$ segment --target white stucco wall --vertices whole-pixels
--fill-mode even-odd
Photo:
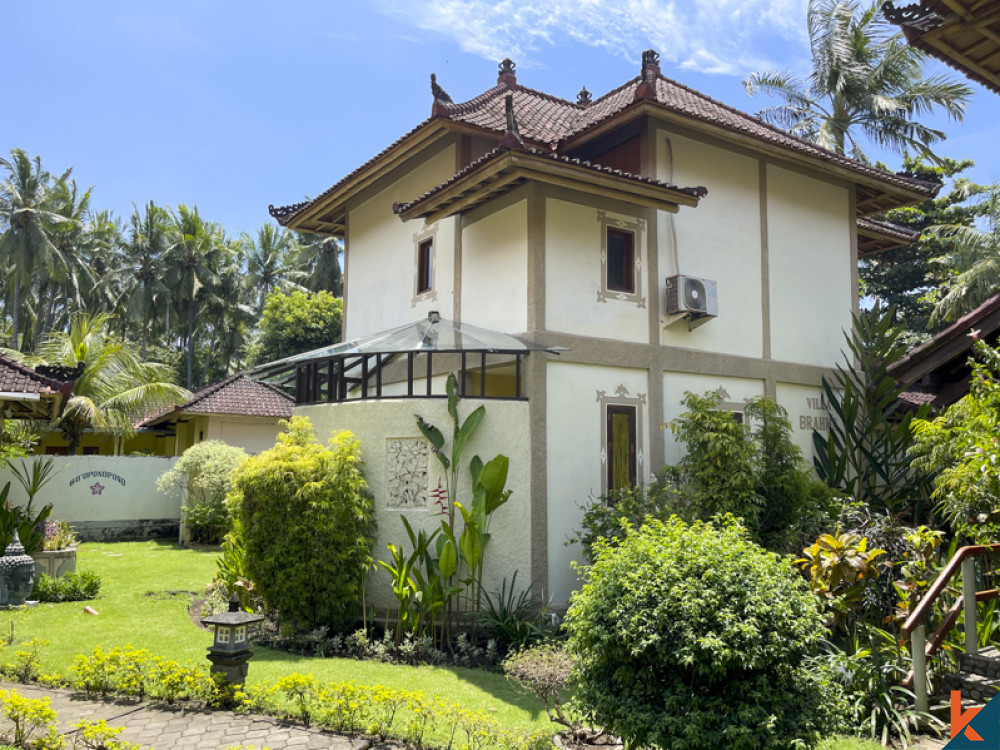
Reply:
[[[777,383],[777,401],[787,410],[789,419],[792,425],[792,437],[807,463],[812,466],[814,453],[813,438],[813,431],[818,429],[825,437],[829,432],[829,415],[826,398],[822,388],[811,387],[793,384]]]
[[[400,177],[389,187],[349,211],[347,237],[347,307],[345,339],[371,334],[410,323],[426,317],[430,310],[439,310],[444,318],[450,318],[453,306],[454,270],[454,219],[449,218],[436,223],[432,286],[434,294],[429,298],[414,302],[416,268],[415,259],[416,238],[422,236],[430,229],[421,218],[403,222],[392,211],[392,203],[409,201],[449,178],[455,171],[455,147],[447,147],[419,167]]]
[[[396,399],[390,400],[296,407],[295,414],[310,417],[321,442],[340,430],[350,430],[361,442],[365,476],[375,499],[379,529],[374,552],[379,559],[391,560],[386,543],[409,546],[408,537],[400,519],[403,514],[415,529],[425,528],[429,533],[440,527],[442,517],[430,499],[426,508],[388,508],[386,487],[387,467],[387,438],[422,438],[415,421],[416,413],[440,428],[446,436],[446,450],[450,450],[451,423],[445,399]],[[470,502],[468,464],[477,453],[485,462],[501,452],[511,460],[506,488],[512,490],[511,498],[494,513],[489,530],[493,536],[486,553],[485,584],[487,591],[498,589],[503,578],[509,579],[518,571],[517,586],[526,588],[529,584],[531,564],[530,483],[530,450],[527,403],[466,399],[460,401],[459,412],[461,420],[480,404],[486,404],[486,416],[463,453],[458,502]],[[380,608],[395,605],[386,573],[380,566],[369,578],[370,601]],[[430,490],[436,487],[444,469],[431,453],[428,461]],[[544,588],[544,581],[535,585]]]
[[[686,391],[700,396],[710,391],[716,391],[721,388],[725,391],[723,398],[729,408],[737,408],[728,404],[742,404],[747,400],[764,393],[764,382],[756,379],[711,376],[669,372],[663,374],[664,404],[663,422],[665,435],[666,463],[675,465],[683,455],[683,446],[677,443],[668,425],[685,411],[682,400]]]
[[[719,147],[657,130],[658,178],[683,186],[707,186],[709,191],[696,208],[681,207],[677,215],[659,211],[658,224],[660,312],[665,311],[665,278],[678,273],[717,281],[719,316],[691,331],[684,321],[663,329],[661,341],[665,345],[755,357],[762,356],[763,338],[759,161]]]
[[[597,209],[554,199],[546,199],[545,252],[546,329],[589,336],[644,343],[649,341],[647,264],[646,259],[646,228],[635,238],[635,251],[642,260],[642,270],[638,291],[646,301],[641,308],[636,302],[609,297],[604,301],[599,301],[598,296],[602,286],[602,223]],[[606,211],[607,217],[632,222],[638,221],[636,217]]]
[[[55,472],[50,481],[34,499],[33,508],[52,502],[54,519],[75,523],[135,521],[146,519],[175,519],[179,521],[181,500],[179,493],[163,494],[156,489],[156,480],[174,465],[176,458],[125,456],[53,456]],[[28,499],[20,485],[12,476],[10,470],[5,467],[0,469],[0,484],[11,482],[9,501],[16,505],[24,505]],[[42,457],[31,457],[23,461],[29,463]]]
[[[547,493],[549,593],[557,603],[564,603],[579,584],[577,575],[570,565],[574,561],[582,561],[579,545],[566,546],[565,542],[580,526],[584,506],[602,493],[602,423],[605,418],[598,391],[613,399],[620,388],[624,387],[627,398],[645,398],[648,393],[648,378],[645,370],[549,362],[547,372],[547,440],[548,462]],[[648,403],[642,403],[638,410],[641,416],[641,428],[637,437],[642,456],[637,479],[644,482],[652,470],[649,464],[649,422]]]
[[[852,288],[851,234],[854,230],[854,219],[850,214],[850,197],[847,189],[774,166],[769,164],[767,171],[768,236],[771,300],[772,358],[779,360],[831,367],[842,360],[843,331],[851,328],[852,301],[858,290]]]
[[[461,314],[463,322],[502,332],[519,333],[527,330],[527,201],[523,200],[463,228],[462,247],[462,297]],[[441,312],[446,317],[450,317],[450,312]]]

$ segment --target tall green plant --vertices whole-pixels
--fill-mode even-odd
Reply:
[[[512,491],[505,489],[509,466],[509,458],[499,454],[485,464],[477,454],[469,463],[472,499],[466,506],[457,500],[459,468],[466,445],[478,429],[485,416],[485,407],[480,405],[461,421],[458,414],[459,399],[455,375],[449,375],[446,386],[448,412],[452,422],[450,453],[446,453],[444,432],[418,415],[417,424],[444,470],[448,502],[445,512],[448,520],[442,520],[440,533],[435,544],[437,556],[434,562],[445,599],[445,624],[452,619],[452,596],[463,589],[455,586],[454,577],[458,572],[460,560],[465,562],[466,577],[461,580],[468,595],[466,604],[467,610],[478,611],[481,601],[485,552],[490,540],[489,523],[492,514],[508,500]],[[456,508],[463,521],[460,533],[456,525]]]
[[[30,461],[30,471],[27,465],[27,459],[18,462],[10,461],[5,462],[12,474],[24,490],[28,498],[24,511],[26,515],[30,514],[33,501],[35,497],[51,480],[55,471],[54,461],[50,456]]]
[[[833,380],[823,379],[823,389],[831,417],[829,434],[814,432],[815,467],[820,478],[835,489],[875,510],[885,510],[906,515],[920,515],[919,502],[928,495],[929,475],[911,463],[908,453],[914,442],[912,423],[914,419],[922,419],[928,414],[929,406],[923,405],[915,413],[902,408],[899,396],[909,385],[898,383],[888,372],[889,366],[903,356],[907,348],[901,339],[904,330],[894,322],[894,309],[874,309],[855,316],[853,330],[845,336],[848,348],[845,365],[837,365]]]

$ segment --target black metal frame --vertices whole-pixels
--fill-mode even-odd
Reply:
[[[339,355],[302,362],[295,367],[294,385],[296,405],[368,400],[408,398],[446,398],[446,393],[432,393],[433,364],[434,354],[452,357],[460,354],[461,366],[458,379],[460,396],[496,400],[528,400],[523,394],[522,360],[529,352],[521,350],[426,350],[418,351]],[[515,368],[515,396],[486,396],[486,375],[488,354],[513,357]],[[386,365],[399,356],[406,356],[406,395],[383,396],[383,371]],[[426,356],[425,387],[418,393],[414,387],[414,366],[417,356]],[[478,393],[469,392],[466,386],[468,372],[482,372]],[[468,369],[469,355],[478,355],[478,368]],[[375,378],[374,389],[370,381],[373,374]],[[350,395],[356,387],[358,395]]]

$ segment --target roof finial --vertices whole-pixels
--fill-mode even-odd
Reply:
[[[431,73],[430,78],[432,94],[434,98],[432,106],[432,117],[439,116],[448,116],[448,112],[447,105],[453,104],[453,101],[447,93],[437,82],[436,75]]]
[[[589,106],[592,102],[592,96],[590,92],[584,86],[578,94],[577,101],[577,105],[583,107]]]
[[[641,79],[634,96],[635,100],[646,99],[651,99],[655,100],[656,96],[655,87],[656,78],[660,75],[659,58],[659,54],[654,50],[645,50],[642,54],[642,60]]]
[[[510,58],[506,58],[498,64],[498,85],[504,83],[511,87],[516,86],[517,82],[516,77],[516,64]]]
[[[513,93],[507,93],[505,99],[505,105],[507,129],[499,145],[503,148],[514,149],[523,149],[524,145],[522,137],[519,132],[513,107]]]
[[[654,49],[644,50],[642,54],[642,72],[644,76],[649,67],[654,66],[657,68],[656,73],[659,73],[659,66],[660,56]]]
[[[452,104],[454,102],[447,93],[437,82],[436,75],[432,72],[430,76],[431,86],[431,90],[435,100],[448,104]]]

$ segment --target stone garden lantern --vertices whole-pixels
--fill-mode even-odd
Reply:
[[[215,628],[213,645],[208,648],[208,658],[212,662],[211,673],[220,673],[230,684],[244,684],[248,670],[248,662],[252,655],[248,633],[250,625],[262,621],[264,617],[240,610],[238,601],[234,595],[230,600],[228,611],[201,619],[202,624],[211,625]]]
[[[0,606],[7,607],[16,607],[24,605],[33,588],[35,568],[33,558],[27,555],[15,528],[12,540],[0,560]]]

